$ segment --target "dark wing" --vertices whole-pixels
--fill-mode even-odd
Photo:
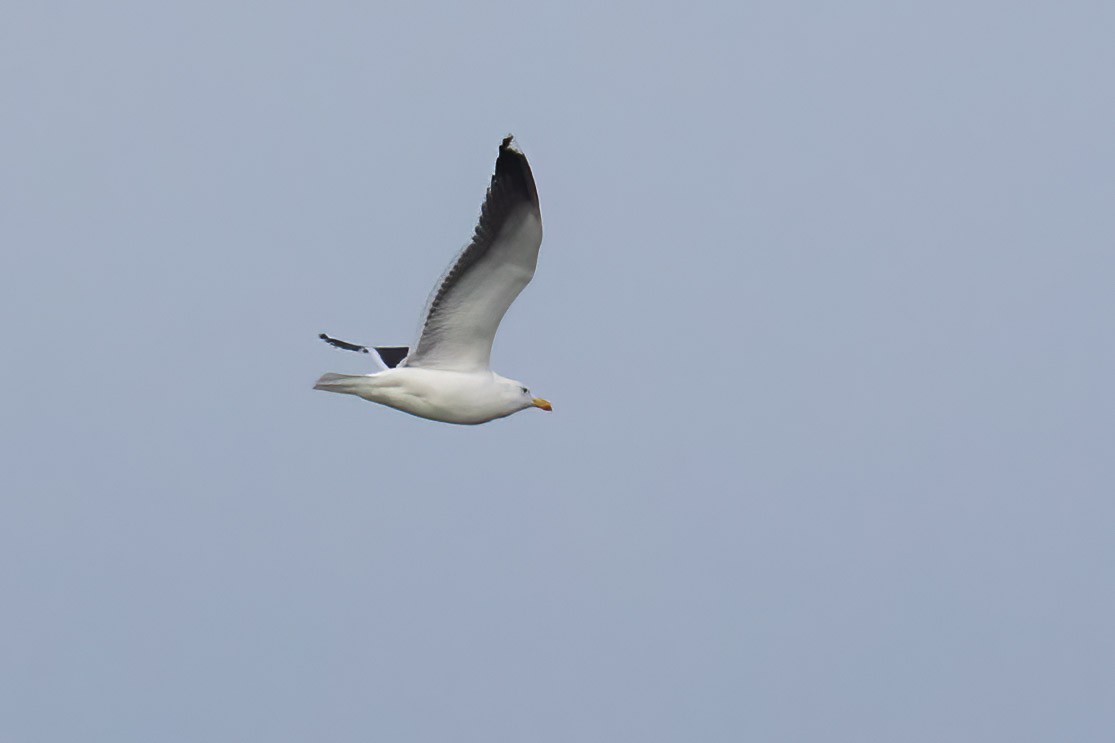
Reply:
[[[510,305],[533,277],[542,236],[542,225],[537,190],[527,159],[508,135],[500,146],[495,169],[472,240],[439,281],[428,303],[419,340],[403,366],[469,371],[488,369],[493,340],[499,324]]]
[[[386,368],[395,368],[409,353],[409,347],[374,347],[375,354]],[[322,332],[318,337],[336,348],[368,354],[369,350],[367,347],[333,338]]]
[[[388,368],[396,368],[407,356],[409,351],[409,347],[376,347],[374,349],[384,364]]]
[[[333,338],[324,333],[319,334],[320,339],[333,346],[340,349],[364,353],[368,353],[369,352],[367,347],[347,342]]]

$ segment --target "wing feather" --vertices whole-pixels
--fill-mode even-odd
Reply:
[[[507,309],[533,277],[542,236],[542,225],[536,185],[527,159],[508,135],[500,146],[495,168],[472,240],[460,253],[438,283],[428,302],[419,339],[402,365],[408,366],[469,371],[488,369],[494,336]]]

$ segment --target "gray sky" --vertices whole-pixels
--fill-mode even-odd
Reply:
[[[0,532],[0,741],[1108,741],[1115,724],[1115,398],[1115,208],[1115,6],[1108,2],[556,4],[121,3],[7,2],[0,25],[0,305],[4,347]],[[555,404],[476,428],[448,427],[310,388],[322,371],[361,372],[367,362],[319,343],[318,331],[365,343],[409,343],[431,284],[471,233],[501,136],[514,131],[533,164],[547,229],[538,272],[501,327],[493,363]]]

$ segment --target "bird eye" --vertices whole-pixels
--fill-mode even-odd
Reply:
[[[521,387],[521,389],[522,393],[527,394],[529,394],[529,390],[525,387]]]

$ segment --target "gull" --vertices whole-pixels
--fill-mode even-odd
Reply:
[[[471,242],[461,251],[437,283],[427,303],[418,340],[412,347],[384,346],[369,348],[320,334],[320,338],[339,348],[368,354],[382,370],[366,375],[327,373],[319,378],[313,389],[354,395],[416,416],[442,422],[469,425],[480,424],[530,408],[552,411],[550,402],[534,396],[523,383],[498,375],[490,369],[491,348],[499,324],[509,307],[534,275],[542,234],[541,216],[535,181],[525,156],[509,134],[501,143],[493,174]]]

